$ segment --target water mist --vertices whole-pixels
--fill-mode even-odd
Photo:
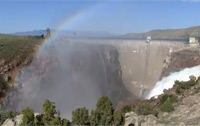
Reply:
[[[171,73],[169,76],[163,78],[159,81],[156,84],[149,94],[148,94],[146,98],[149,99],[152,97],[156,97],[161,94],[162,94],[164,89],[169,89],[173,87],[174,83],[176,80],[183,81],[187,81],[189,80],[189,76],[192,75],[196,76],[196,77],[200,76],[200,65],[198,66],[193,67],[189,68],[186,68],[178,72]]]

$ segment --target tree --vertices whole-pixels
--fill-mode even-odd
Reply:
[[[61,126],[62,124],[61,118],[62,117],[58,116],[54,118],[53,119],[50,123],[51,126]]]
[[[78,125],[88,125],[89,117],[88,111],[85,107],[83,108],[79,108],[72,112],[72,122]]]
[[[93,126],[98,125],[100,116],[95,110],[92,110],[90,116],[90,120],[89,118],[90,122],[90,126],[91,125]]]
[[[50,125],[50,122],[55,118],[55,114],[58,112],[56,112],[55,103],[48,100],[45,100],[44,104],[43,105],[43,121],[45,125]]]
[[[90,119],[91,119],[90,122],[95,124],[96,125],[111,125],[111,124],[113,120],[113,113],[114,109],[113,108],[112,103],[108,97],[107,96],[103,96],[100,98],[99,99],[96,104],[96,110],[94,111],[92,111]]]
[[[34,124],[34,111],[28,107],[22,111],[23,116],[21,126],[25,126],[23,125],[30,126],[34,126],[35,122]]]
[[[62,126],[70,126],[70,121],[66,119],[62,119]]]
[[[124,123],[124,118],[122,112],[118,111],[120,112],[115,112],[113,117],[114,119],[114,123],[112,123],[116,126],[123,125]]]
[[[44,126],[43,119],[43,115],[37,115],[35,118],[35,126]]]

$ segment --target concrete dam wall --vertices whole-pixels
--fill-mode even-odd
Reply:
[[[166,57],[168,56],[173,52],[180,50],[188,46],[189,45],[186,45],[184,41],[168,40],[153,40],[149,43],[146,43],[145,40],[133,40],[129,39],[125,40],[121,39],[82,39],[80,40],[72,40],[70,41],[79,42],[84,42],[92,44],[109,45],[113,45],[117,50],[119,54],[119,60],[122,72],[122,77],[123,83],[128,90],[135,96],[140,98],[144,98],[153,87],[160,78],[164,65],[165,62],[168,62],[169,59]]]
[[[134,41],[129,40],[131,41],[124,41],[123,43],[119,43],[115,44],[120,54],[119,59],[122,69],[122,76],[123,82],[129,91],[133,94],[139,97],[145,97],[159,79],[162,72],[162,71],[164,64],[168,59],[166,59],[168,55],[172,52],[180,49],[185,47],[186,45],[183,43],[176,41],[151,41],[151,43],[146,43],[143,41],[138,41],[132,40]]]

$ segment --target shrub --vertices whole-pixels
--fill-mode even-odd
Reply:
[[[176,94],[181,95],[179,94],[183,94],[185,90],[192,88],[191,87],[196,85],[197,83],[198,82],[194,80],[190,80],[185,82],[181,81],[183,82],[175,81],[175,83],[177,86],[176,90]],[[199,79],[199,78],[198,77],[198,79]]]
[[[153,109],[152,114],[157,117],[158,117],[159,112],[155,109]]]
[[[163,112],[170,112],[174,111],[174,108],[172,103],[168,100],[167,100],[160,106],[160,110]]]
[[[162,97],[160,101],[162,105],[165,101],[169,100],[172,104],[173,103],[177,102],[177,96],[172,94],[168,95],[167,94],[163,96]]]
[[[178,86],[176,89],[176,94],[178,94],[179,95],[184,93],[184,88],[183,90],[181,86]]]
[[[128,106],[124,106],[121,111],[124,113],[130,112],[131,110],[131,106],[130,106],[126,105]]]
[[[152,114],[152,110],[153,112],[152,106],[148,103],[142,103],[138,105],[137,112],[139,115],[147,115]]]
[[[200,87],[198,87],[195,92],[196,93],[200,92]]]
[[[113,117],[114,119],[114,123],[112,123],[116,126],[123,125],[124,123],[124,117],[122,112],[120,110],[119,112],[115,112]]]

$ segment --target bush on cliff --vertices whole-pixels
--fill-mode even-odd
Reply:
[[[177,102],[177,96],[172,94],[168,95],[167,94],[163,96],[162,97],[160,100],[160,101],[162,105],[165,101],[169,100],[169,102],[173,103]]]
[[[131,111],[131,106],[127,106],[129,105],[125,106],[120,110],[124,113],[126,113]]]
[[[160,106],[160,110],[163,112],[170,112],[174,111],[174,107],[172,103],[168,100],[167,100]]]
[[[173,103],[177,102],[177,96],[172,94],[168,95],[167,94],[163,96],[162,97],[160,100],[160,110],[164,112],[169,112],[174,111],[174,108]]]
[[[192,88],[191,87],[196,85],[197,81],[193,80],[188,80],[190,81],[185,81],[185,82],[183,81],[179,82],[181,81],[175,81],[175,85],[177,86],[176,90],[176,94],[181,95],[179,94],[183,94],[185,90]]]
[[[142,103],[138,105],[137,109],[137,113],[140,115],[147,115],[152,114],[153,110],[152,106],[147,102],[146,103]]]

